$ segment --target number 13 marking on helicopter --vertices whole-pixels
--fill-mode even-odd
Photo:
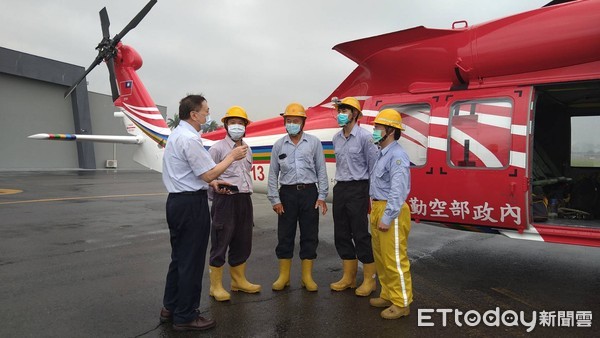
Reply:
[[[253,179],[255,181],[264,181],[266,177],[264,167],[260,165],[253,165],[251,170]]]

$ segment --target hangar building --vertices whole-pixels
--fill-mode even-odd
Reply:
[[[65,92],[86,69],[82,67],[57,61],[0,47],[0,171],[82,169],[101,169],[150,170],[132,161],[136,145],[84,142],[31,140],[27,136],[39,133],[64,133],[118,135],[127,135],[121,118],[114,117],[113,113],[118,110],[113,104],[111,96],[87,91],[86,81],[82,81],[67,100],[63,98]],[[163,116],[167,115],[166,107],[158,106]]]

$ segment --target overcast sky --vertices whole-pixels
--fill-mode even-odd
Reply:
[[[307,0],[301,1],[277,0],[159,0],[143,21],[121,41],[132,46],[142,55],[145,65],[137,72],[156,103],[167,107],[170,118],[177,111],[179,99],[189,93],[202,93],[207,97],[213,119],[220,119],[231,104],[244,106],[253,120],[276,117],[290,101],[298,101],[307,106],[314,106],[326,98],[357,65],[331,49],[335,44],[423,25],[429,28],[450,28],[454,21],[465,20],[474,25],[523,11],[541,7],[551,0],[423,0],[417,1],[401,0],[369,1],[341,0]],[[97,54],[94,48],[101,39],[99,12],[105,6],[109,15],[111,36],[117,34],[146,4],[147,0],[0,0],[0,46],[85,67],[91,63]],[[102,63],[87,77],[89,90],[109,94],[108,72]]]

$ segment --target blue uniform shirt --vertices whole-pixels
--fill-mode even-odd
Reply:
[[[348,138],[343,135],[343,129],[336,133],[333,137],[332,141],[334,148],[336,160],[336,172],[335,177],[336,181],[349,181],[368,180],[370,174],[377,157],[378,151],[377,147],[372,141],[372,134],[357,124],[355,124]]]
[[[204,147],[201,140],[198,132],[187,122],[182,120],[169,136],[165,149],[163,159],[163,168],[162,175],[164,185],[169,193],[187,192],[208,189],[208,184],[203,180],[199,176],[212,169],[216,165],[209,153]]]
[[[278,188],[280,183],[282,185],[305,184],[318,183],[318,199],[325,200],[328,193],[328,180],[327,176],[325,158],[322,145],[318,138],[303,132],[300,140],[297,145],[293,143],[288,134],[276,141],[272,149],[268,181],[268,197],[272,205],[280,203]]]
[[[392,220],[397,218],[404,203],[410,191],[410,161],[408,155],[401,146],[397,142],[393,142],[381,150],[373,169],[370,179],[370,194],[371,198],[379,200],[387,200],[387,204],[381,221],[388,226]]]

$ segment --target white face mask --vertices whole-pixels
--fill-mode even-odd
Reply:
[[[205,123],[202,125],[207,125],[207,126],[211,124],[212,122],[212,118],[210,114],[208,115],[207,115]]]
[[[290,135],[294,136],[298,134],[301,130],[301,124],[290,123],[286,123],[286,130]]]
[[[233,141],[237,141],[241,139],[244,136],[245,132],[245,126],[240,124],[231,124],[233,125],[228,125],[228,133],[231,138]]]

